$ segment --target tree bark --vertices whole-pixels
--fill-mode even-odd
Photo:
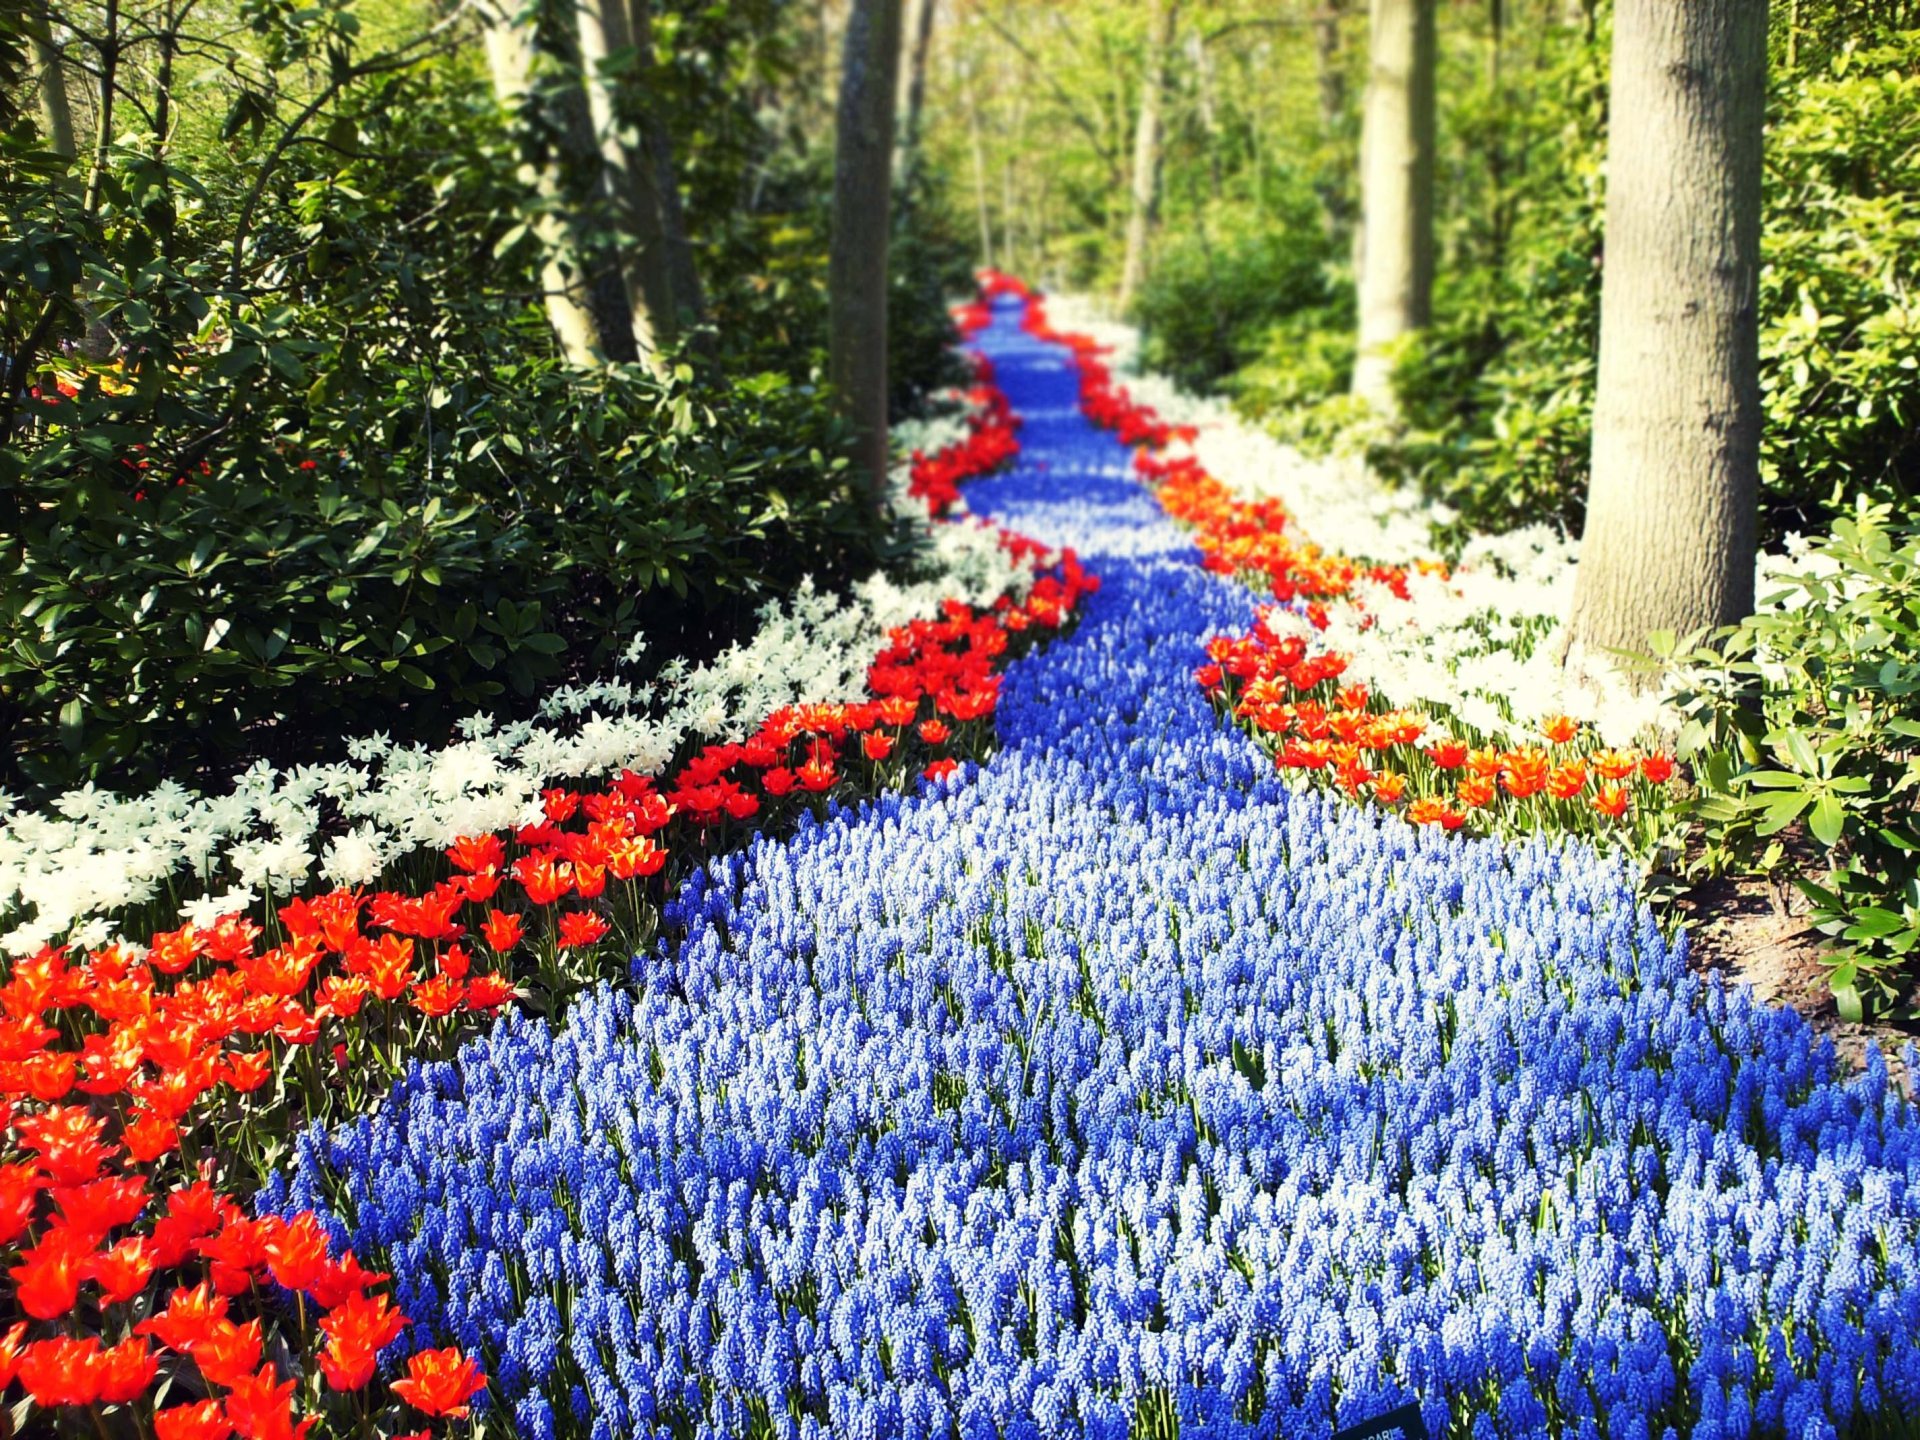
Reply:
[[[61,50],[53,39],[49,19],[43,8],[28,7],[25,23],[32,49],[33,63],[38,68],[37,93],[49,150],[64,160],[77,159],[78,150],[64,74]]]
[[[1127,232],[1118,307],[1122,315],[1129,312],[1146,278],[1148,245],[1157,202],[1161,117],[1168,55],[1177,22],[1178,0],[1151,0],[1142,91],[1136,121]]]
[[[671,135],[657,105],[642,100],[639,110],[645,147],[654,169],[654,181],[671,280],[677,330],[702,324],[705,318],[704,290],[686,222]],[[650,0],[627,0],[630,38],[635,48],[636,74],[648,74],[655,61]]]
[[[594,138],[601,162],[601,179],[622,233],[618,257],[621,284],[637,358],[657,373],[664,372],[659,347],[674,334],[677,311],[654,167],[646,154],[628,145],[615,82],[608,68],[623,51],[631,62],[633,46],[626,0],[578,0],[576,8],[582,74]]]
[[[1316,78],[1322,131],[1327,138],[1336,134],[1344,119],[1347,99],[1346,78],[1342,54],[1341,24],[1346,12],[1347,0],[1325,0],[1314,21]]]
[[[1572,662],[1589,663],[1607,648],[1642,650],[1654,630],[1688,631],[1732,622],[1752,610],[1754,588],[1761,402],[1758,379],[1758,287],[1767,0],[1619,0],[1612,45],[1601,328],[1588,509],[1570,627]]]
[[[565,361],[580,367],[604,366],[607,356],[594,306],[593,288],[585,259],[559,213],[566,193],[559,159],[549,153],[532,166],[530,182],[538,212],[532,227],[542,255],[540,275],[546,311]],[[481,8],[485,26],[485,45],[496,96],[510,115],[518,116],[530,100],[535,49],[530,17],[523,13],[517,0],[484,0]]]
[[[1213,201],[1220,202],[1223,194],[1222,154],[1223,130],[1216,103],[1214,69],[1211,51],[1200,34],[1196,31],[1189,36],[1188,53],[1197,81],[1199,116],[1206,146],[1210,194]]]
[[[926,73],[938,0],[911,0],[905,31],[908,43],[906,62],[901,79],[899,106],[901,114],[900,132],[894,165],[897,173],[905,175],[912,166],[919,142],[922,111],[924,107]]]
[[[1433,273],[1435,109],[1435,0],[1372,0],[1370,15],[1370,70],[1362,138],[1362,206],[1358,274],[1359,334],[1352,392],[1380,413],[1391,417],[1397,409],[1391,382],[1395,347],[1406,335],[1428,324]]]
[[[889,464],[887,314],[892,145],[901,33],[900,0],[852,0],[845,31],[838,110],[829,270],[829,327],[830,379],[856,433],[856,462],[877,506],[885,497]]]
[[[992,270],[995,264],[994,239],[991,212],[987,191],[986,168],[974,59],[969,58],[965,75],[965,99],[981,252],[980,268]]]

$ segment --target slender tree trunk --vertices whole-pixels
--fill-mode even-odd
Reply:
[[[546,310],[564,359],[575,366],[596,367],[607,363],[589,270],[569,228],[559,215],[566,196],[562,168],[557,157],[547,153],[533,167],[531,185],[539,215],[532,227],[542,255],[540,275]],[[534,39],[516,0],[483,0],[485,45],[496,96],[507,112],[518,117],[531,98]]]
[[[671,280],[677,329],[702,324],[705,318],[704,290],[685,218],[672,138],[657,105],[641,97],[639,112],[646,151],[654,169],[654,182]],[[651,5],[650,0],[627,0],[630,38],[635,50],[635,74],[648,74],[655,61]]]
[[[1362,237],[1358,272],[1359,329],[1353,393],[1385,416],[1396,412],[1391,375],[1397,341],[1428,324],[1432,286],[1435,120],[1435,0],[1371,0],[1370,68],[1362,147]]]
[[[662,374],[660,345],[673,336],[677,311],[654,168],[645,152],[628,145],[611,64],[624,53],[630,62],[633,48],[626,0],[578,0],[576,8],[582,74],[604,188],[622,233],[618,256],[621,285],[637,359]]]
[[[1758,280],[1767,0],[1618,0],[1613,30],[1600,345],[1588,510],[1570,629],[1573,662],[1579,666],[1609,648],[1641,649],[1655,629],[1681,633],[1734,621],[1752,610],[1761,411],[1758,377]]]
[[[1189,35],[1188,56],[1197,79],[1199,115],[1206,144],[1209,185],[1212,201],[1221,201],[1223,190],[1222,159],[1223,130],[1216,101],[1214,67],[1211,52],[1198,30]]]
[[[907,174],[912,166],[919,142],[922,110],[924,106],[926,72],[938,0],[912,0],[905,30],[908,46],[900,89],[899,106],[901,117],[895,165],[896,174]]]
[[[1314,55],[1322,148],[1330,155],[1345,130],[1348,99],[1342,25],[1347,9],[1347,0],[1325,0],[1314,20]],[[1346,184],[1346,166],[1328,164],[1316,186],[1321,202],[1324,231],[1331,240],[1354,225],[1353,205]],[[1354,251],[1357,270],[1359,250]]]
[[[1508,231],[1507,206],[1507,159],[1502,130],[1496,128],[1489,143],[1488,163],[1490,199],[1489,216],[1492,262],[1496,271],[1503,271],[1506,259]],[[1506,25],[1506,0],[1489,0],[1489,28],[1488,81],[1496,114],[1504,114],[1506,101],[1503,51]]]
[[[888,417],[887,308],[892,143],[901,29],[900,0],[852,0],[845,35],[838,111],[829,271],[829,343],[831,380],[856,433],[857,463],[877,505],[885,498],[889,460]]]
[[[991,212],[988,198],[986,168],[976,80],[973,69],[973,60],[968,60],[965,81],[965,99],[981,252],[981,268],[992,270],[995,266],[995,252]]]
[[[1156,207],[1160,146],[1161,115],[1167,67],[1167,57],[1177,22],[1178,0],[1151,0],[1141,97],[1136,120],[1127,232],[1118,307],[1123,315],[1129,312],[1146,278],[1148,245]]]
[[[1020,214],[1015,192],[1015,168],[1011,153],[1002,162],[1001,186],[1003,222],[1002,242],[1006,268],[1015,275],[1021,273],[1019,256]]]
[[[31,44],[34,64],[38,71],[37,89],[43,125],[49,150],[69,162],[77,158],[78,150],[67,90],[60,47],[54,42],[48,17],[44,10],[30,7],[26,16],[26,27]]]

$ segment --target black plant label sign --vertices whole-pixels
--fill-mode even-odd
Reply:
[[[1418,1404],[1410,1402],[1376,1418],[1351,1426],[1336,1433],[1332,1440],[1374,1440],[1397,1432],[1407,1440],[1431,1440],[1424,1424]]]

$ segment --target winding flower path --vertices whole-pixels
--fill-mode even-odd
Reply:
[[[685,940],[637,962],[633,989],[590,994],[558,1031],[518,1016],[449,1065],[415,1071],[380,1112],[331,1137],[310,1137],[275,1206],[328,1209],[340,1238],[388,1258],[403,1309],[481,1356],[521,1436],[1314,1436],[1414,1400],[1432,1434],[1601,1436],[1902,1433],[1861,1417],[1920,1414],[1920,1131],[1879,1068],[1845,1083],[1799,1019],[1698,985],[1613,865],[1582,846],[1468,841],[1288,789],[1257,744],[1223,724],[1191,676],[1206,636],[1248,626],[1252,594],[1212,575],[1131,474],[1128,451],[1080,417],[1070,356],[1021,332],[1017,302],[1001,302],[980,341],[1024,426],[1018,467],[968,487],[969,506],[1053,545],[1073,545],[1104,582],[1074,634],[1009,670],[997,718],[1003,749],[981,770],[830,818],[709,865],[671,909]]]

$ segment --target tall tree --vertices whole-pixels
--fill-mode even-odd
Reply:
[[[634,55],[627,0],[578,0],[576,10],[581,66],[604,188],[620,230],[619,269],[629,325],[638,359],[657,371],[661,369],[660,347],[676,331],[677,311],[655,167],[643,150],[629,142],[630,131],[620,107],[616,64],[633,62]]]
[[[992,270],[995,264],[994,235],[987,191],[986,170],[977,79],[977,56],[968,56],[963,63],[963,81],[975,204],[981,247],[980,268]]]
[[[887,303],[892,145],[901,35],[901,0],[852,0],[845,30],[838,109],[829,268],[829,375],[856,433],[857,463],[878,504],[885,496],[889,463]]]
[[[607,354],[586,259],[562,213],[568,201],[560,157],[545,145],[532,168],[535,239],[541,250],[541,281],[546,311],[565,360],[580,367],[605,365]],[[533,74],[536,51],[536,15],[519,0],[483,0],[480,7],[485,27],[485,46],[496,96],[503,108],[518,119],[533,100]]]
[[[1570,629],[1574,664],[1610,648],[1642,648],[1652,630],[1687,631],[1737,620],[1753,604],[1761,405],[1758,375],[1758,286],[1768,0],[1617,0],[1613,27],[1600,340],[1588,510]]]
[[[1136,119],[1126,241],[1118,306],[1123,315],[1130,309],[1146,277],[1148,246],[1157,203],[1160,160],[1161,117],[1169,53],[1177,24],[1179,0],[1150,0],[1142,86]]]
[[[938,0],[910,0],[905,31],[907,46],[906,62],[902,68],[898,107],[900,115],[895,164],[895,171],[904,175],[910,169],[920,140],[921,117],[924,106],[927,68]]]
[[[1432,290],[1435,134],[1435,0],[1372,0],[1370,11],[1370,70],[1363,122],[1358,290],[1359,330],[1352,392],[1385,415],[1395,413],[1391,374],[1396,342],[1429,323]]]
[[[78,151],[65,80],[62,54],[52,35],[50,22],[44,7],[28,4],[24,25],[31,43],[33,63],[38,69],[37,91],[48,148],[62,159],[74,160]]]
[[[654,189],[657,196],[671,279],[676,328],[699,325],[705,317],[704,290],[686,224],[672,139],[659,105],[649,96],[641,96],[637,104],[646,153],[654,168]],[[655,59],[651,0],[627,0],[629,36],[634,49],[633,72],[637,79],[649,75]]]

